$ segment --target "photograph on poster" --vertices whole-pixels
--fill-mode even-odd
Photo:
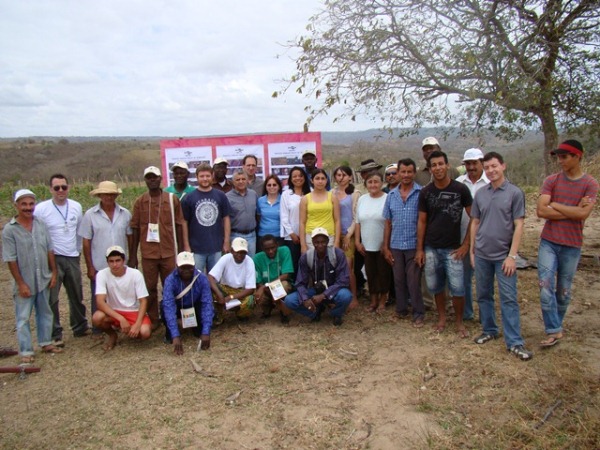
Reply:
[[[212,165],[212,146],[203,146],[201,147],[167,148],[164,150],[166,166],[168,167],[168,177],[162,177],[164,178],[168,178],[168,185],[174,184],[174,180],[172,170],[172,166],[179,161],[183,161],[188,165],[190,173],[188,180],[188,183],[193,186],[197,186],[197,180],[195,174],[195,170],[200,164],[205,163]]]
[[[307,141],[305,142],[296,142],[274,143],[268,144],[269,165],[271,172],[279,177],[284,185],[286,185],[289,172],[292,167],[297,166],[303,167],[302,160],[302,154],[307,150],[316,150],[316,142]]]
[[[216,145],[216,158],[225,158],[228,162],[228,168],[227,177],[230,178],[236,169],[242,168],[244,155],[254,155],[257,159],[257,166],[256,177],[264,180],[264,163],[263,165],[264,147],[262,144],[241,144],[237,145]]]

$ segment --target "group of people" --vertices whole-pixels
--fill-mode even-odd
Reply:
[[[257,177],[258,158],[249,154],[228,180],[228,162],[222,158],[196,167],[197,188],[188,183],[190,172],[185,161],[172,165],[174,184],[163,190],[161,169],[150,165],[143,173],[147,191],[134,202],[132,213],[115,201],[122,192],[112,181],[103,181],[90,194],[99,198],[99,203],[84,213],[79,203],[67,197],[71,186],[63,174],[52,175],[49,184],[52,198],[37,204],[34,192],[20,188],[13,197],[17,214],[3,229],[3,257],[15,281],[14,295],[19,351],[23,363],[33,363],[34,353],[28,320],[35,307],[38,342],[43,352],[62,353],[64,345],[58,302],[60,288],[63,284],[69,301],[69,320],[73,336],[108,337],[103,347],[108,351],[118,344],[118,330],[132,338],[148,339],[162,324],[165,328],[165,339],[179,356],[183,353],[182,330],[189,327],[203,349],[210,348],[210,331],[232,313],[242,322],[252,317],[257,304],[266,319],[276,308],[282,323],[288,323],[293,312],[318,322],[326,311],[336,327],[341,325],[347,309],[356,307],[363,264],[370,299],[368,311],[382,314],[388,301],[395,299],[395,318],[410,320],[415,328],[424,327],[426,307],[437,309],[436,332],[446,330],[448,302],[454,310],[456,331],[462,339],[470,336],[463,321],[474,319],[472,284],[474,277],[482,333],[474,339],[480,345],[499,337],[494,304],[494,277],[498,282],[504,338],[508,351],[524,361],[534,356],[526,349],[521,333],[517,288],[516,260],[523,233],[526,200],[522,191],[505,178],[506,165],[501,154],[473,148],[463,154],[464,176],[451,167],[436,138],[430,136],[423,141],[424,168],[418,169],[415,161],[407,157],[385,167],[368,158],[358,169],[363,182],[354,186],[352,169],[344,165],[333,170],[334,190],[327,172],[317,167],[316,153],[310,149],[302,155],[303,165],[291,168],[285,188],[277,175]],[[547,219],[541,236],[538,264],[542,310],[547,337],[539,345],[554,347],[563,337],[562,323],[570,300],[570,289],[581,251],[583,226],[596,201],[598,182],[582,171],[583,146],[576,140],[565,141],[554,151],[562,170],[544,180],[537,207],[537,216]],[[91,291],[92,324],[87,322],[79,254],[83,254]],[[158,299],[158,280],[162,283],[162,300]]]

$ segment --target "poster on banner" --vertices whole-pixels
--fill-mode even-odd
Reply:
[[[263,160],[264,158],[264,145],[260,144],[240,144],[238,145],[222,145],[216,146],[216,158],[225,158],[228,162],[228,168],[227,177],[230,179],[235,171],[242,168],[243,164],[243,158],[247,155],[253,155],[258,159],[257,166],[256,177],[265,180]]]
[[[196,167],[202,163],[212,164],[216,158],[224,158],[229,162],[228,178],[237,169],[241,168],[244,156],[253,155],[257,157],[258,163],[257,176],[262,179],[272,173],[278,176],[285,185],[291,168],[295,166],[302,166],[302,154],[308,150],[316,151],[317,165],[322,163],[321,138],[321,132],[302,132],[298,133],[279,133],[256,135],[220,136],[193,138],[183,138],[161,141],[162,172],[169,175],[163,177],[164,185],[174,183],[171,167],[178,161],[183,161],[187,163],[190,171],[189,184],[197,186],[195,174]]]
[[[198,185],[195,175],[196,168],[202,163],[212,165],[212,146],[201,146],[199,147],[195,147],[175,148],[169,149],[169,158],[167,162],[168,186],[174,183],[172,167],[177,162],[181,161],[185,162],[188,166],[190,173],[188,180],[189,184],[194,186]],[[165,173],[164,168],[163,169],[163,173]]]

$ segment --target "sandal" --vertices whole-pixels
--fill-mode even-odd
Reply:
[[[433,326],[433,331],[437,333],[442,333],[445,329],[445,325],[441,325],[437,324]]]
[[[562,336],[556,335],[548,335],[547,339],[540,342],[540,346],[543,348],[547,348],[552,347],[558,344]]]
[[[413,327],[416,328],[422,328],[424,325],[424,320],[420,318],[417,318],[413,323]]]
[[[52,344],[48,344],[50,345],[43,346],[41,350],[42,350],[43,353],[54,354],[56,354],[63,353],[63,349],[55,346]]]
[[[477,344],[483,344],[488,342],[488,341],[497,339],[497,337],[499,336],[490,334],[482,333],[482,334],[473,340]]]
[[[32,364],[34,361],[34,356],[25,356],[21,357],[21,364]]]
[[[457,333],[461,339],[464,339],[469,337],[470,335],[469,331],[466,328],[462,327],[457,330]]]

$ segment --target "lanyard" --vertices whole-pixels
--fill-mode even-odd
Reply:
[[[148,219],[148,223],[153,223],[151,220],[152,199],[152,197],[149,193],[149,204]],[[162,204],[162,191],[159,197],[159,207],[157,221],[156,223],[159,224],[160,220]]]
[[[322,281],[318,279],[318,274],[317,270],[318,270],[317,266],[318,260],[316,251],[316,249],[313,257],[315,282]],[[327,261],[325,260],[324,259],[323,266],[323,276],[322,280],[326,280],[326,265]]]
[[[65,225],[65,230],[67,227],[68,218],[69,210],[69,203],[67,200],[66,205],[66,214],[65,212],[64,216],[56,204],[55,204],[53,200],[52,203],[54,207],[58,212],[64,221]]]

